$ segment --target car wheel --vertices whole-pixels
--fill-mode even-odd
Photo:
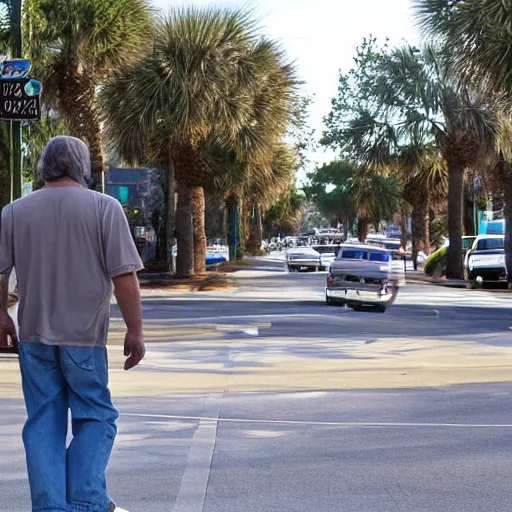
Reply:
[[[357,312],[358,312],[362,311],[363,307],[361,304],[351,304],[350,307],[353,310]]]
[[[297,269],[296,268],[289,265],[288,266],[288,272],[295,272]]]
[[[470,289],[479,289],[483,287],[483,279],[479,278],[479,276],[478,276],[474,279],[468,279],[467,284],[467,288]]]
[[[375,311],[381,313],[385,313],[387,309],[386,305],[382,304],[379,304],[375,306]]]

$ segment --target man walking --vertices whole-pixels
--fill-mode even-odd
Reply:
[[[0,348],[17,342],[14,323],[7,313],[8,276],[15,267],[19,291],[19,350],[23,389],[28,416],[23,432],[33,512],[120,512],[107,493],[105,473],[116,433],[117,412],[112,404],[108,383],[108,369],[106,347],[112,285],[127,328],[125,342],[126,370],[136,366],[145,356],[140,293],[136,273],[143,266],[136,249],[121,205],[113,198],[88,190],[85,185],[90,175],[90,155],[87,146],[77,138],[56,136],[45,148],[39,166],[44,188],[6,206],[2,212],[0,228]],[[73,440],[66,449],[68,410],[71,411]]]

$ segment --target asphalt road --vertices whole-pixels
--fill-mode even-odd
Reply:
[[[122,327],[118,317],[113,322],[111,339],[112,387],[120,413],[119,435],[109,471],[110,492],[122,507],[134,512],[385,512],[458,512],[509,511],[511,502],[512,444],[512,335],[511,294],[499,291],[469,291],[424,285],[406,286],[386,314],[330,308],[323,304],[323,274],[291,274],[275,272],[244,272],[237,274],[238,291],[170,295],[156,290],[144,297],[149,350],[145,364],[132,374],[120,371]],[[0,478],[1,512],[27,512],[30,508],[20,433],[24,417],[15,359],[0,359]]]

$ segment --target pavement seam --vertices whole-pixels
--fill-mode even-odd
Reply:
[[[217,433],[217,421],[219,417],[222,394],[212,394],[206,401],[204,409],[205,417],[198,417],[199,423],[193,438],[179,490],[171,512],[202,512],[204,507]]]

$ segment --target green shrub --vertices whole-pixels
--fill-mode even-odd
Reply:
[[[447,251],[447,247],[443,247],[434,252],[433,254],[428,257],[425,263],[424,268],[425,273],[430,276],[437,275],[441,276],[445,274],[446,269]]]

